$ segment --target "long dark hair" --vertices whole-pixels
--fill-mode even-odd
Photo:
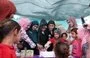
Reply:
[[[17,29],[18,33],[19,32],[21,28],[19,24],[16,22],[12,20],[9,20],[5,22],[1,24],[0,25],[0,43],[2,41],[4,37],[5,37],[13,30]]]

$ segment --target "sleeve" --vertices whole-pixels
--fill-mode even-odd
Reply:
[[[38,35],[38,41],[39,45],[41,41],[40,39],[41,39],[40,35],[41,35],[39,30]]]
[[[25,40],[31,47],[31,48],[35,48],[36,46],[36,44],[30,39],[28,35],[27,35],[25,30],[22,30],[21,33],[21,38]]]
[[[78,41],[74,41],[76,42],[73,44],[74,53],[76,54],[78,52],[79,53],[81,49],[81,45],[79,44],[82,42]]]
[[[54,39],[52,39],[48,40],[52,43],[54,42]]]

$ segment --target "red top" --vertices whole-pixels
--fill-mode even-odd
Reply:
[[[73,47],[72,52],[73,56],[76,56],[81,57],[82,53],[81,42],[81,40],[80,39],[76,39],[72,41],[72,45]]]
[[[56,42],[55,38],[53,38],[49,40],[51,43],[55,44]]]
[[[69,42],[65,39],[62,38],[61,37],[60,42],[67,43]]]
[[[18,58],[16,56],[14,47],[9,46],[2,44],[0,44],[0,58]]]
[[[55,38],[51,38],[49,41],[53,44],[54,47],[57,41]]]

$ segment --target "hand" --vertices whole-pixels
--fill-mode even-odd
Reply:
[[[51,46],[49,44],[45,44],[44,46],[46,50]]]
[[[43,46],[41,44],[37,44],[37,46],[39,50],[43,49]]]
[[[18,44],[17,46],[20,50],[21,48],[22,50],[23,46],[22,44]]]

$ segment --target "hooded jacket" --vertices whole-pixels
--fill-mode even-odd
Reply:
[[[27,33],[28,35],[35,44],[39,43],[38,42],[38,31],[36,30],[32,30],[32,27],[35,25],[39,25],[38,21],[32,21],[30,28],[27,30]]]
[[[42,19],[40,23],[40,25],[38,35],[39,42],[38,43],[44,46],[47,42],[48,40],[47,27],[46,29],[43,33],[41,29],[46,26],[47,26],[47,23],[45,19]]]

